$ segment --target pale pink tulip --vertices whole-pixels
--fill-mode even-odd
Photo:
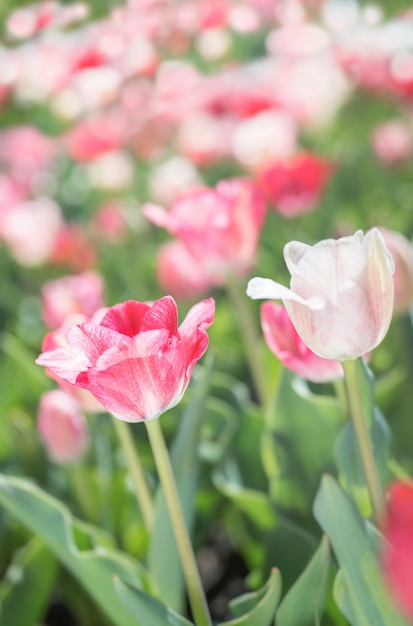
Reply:
[[[228,273],[242,275],[249,272],[253,264],[260,232],[265,216],[265,208],[261,195],[252,183],[243,179],[233,179],[219,182],[215,189],[205,188],[196,189],[177,198],[169,212],[155,205],[145,205],[143,209],[145,215],[155,224],[163,227],[182,241],[203,270],[206,276],[210,277],[211,284],[223,284]]]
[[[95,272],[90,271],[77,275],[65,276],[55,280],[46,282],[43,286],[42,291],[42,317],[45,324],[50,328],[57,328],[61,326],[68,315],[79,314],[83,314],[88,317],[92,316],[96,311],[103,306],[103,280],[101,276]]]
[[[73,397],[61,390],[53,390],[44,393],[40,399],[37,425],[40,438],[51,460],[60,464],[70,464],[82,457],[86,451],[89,443],[88,427],[80,405]]]
[[[172,297],[166,296],[150,305],[142,302],[128,301],[110,308],[99,322],[94,321],[70,327],[66,336],[68,346],[45,351],[39,356],[36,362],[73,385],[89,390],[102,405],[118,419],[134,422],[157,418],[165,411],[179,403],[189,383],[194,366],[207,349],[208,337],[206,330],[214,321],[214,299],[205,300],[192,307],[178,329],[178,313],[176,304]]]
[[[261,305],[261,324],[265,340],[269,348],[283,364],[287,368],[296,374],[312,382],[320,383],[335,380],[343,376],[343,369],[340,361],[320,357],[310,350],[297,333],[285,307],[272,302],[267,302]]]
[[[393,281],[394,263],[378,229],[372,229],[365,236],[360,230],[353,236],[320,241],[314,247],[294,240],[284,247],[284,258],[291,275],[290,289],[269,279],[255,278],[248,283],[247,294],[254,299],[282,299],[297,332],[308,347],[319,356],[337,360],[354,359],[369,352],[380,343],[386,334],[392,317],[393,305]]]

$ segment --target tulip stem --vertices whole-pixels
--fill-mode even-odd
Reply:
[[[252,312],[244,292],[240,292],[239,284],[234,277],[228,275],[226,285],[227,291],[233,306],[234,312],[237,318],[249,367],[259,401],[262,406],[267,407],[270,400],[270,395],[266,384],[267,378],[267,373],[264,367],[257,348],[260,338]]]
[[[345,378],[345,382],[349,406],[354,427],[367,487],[369,494],[374,518],[377,526],[380,528],[385,518],[386,512],[385,500],[376,465],[372,446],[362,401],[361,391],[358,383],[357,366],[357,360],[346,360],[342,362]]]
[[[180,558],[186,584],[190,606],[196,626],[211,626],[212,624],[195,557],[191,542],[182,510],[168,451],[158,419],[153,419],[145,422],[159,477],[162,486]]]
[[[114,417],[113,420],[115,428],[125,454],[128,466],[132,480],[136,497],[147,531],[150,532],[153,526],[154,510],[152,498],[145,476],[144,470],[130,431],[128,423]]]

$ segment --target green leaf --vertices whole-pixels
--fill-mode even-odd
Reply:
[[[328,539],[324,536],[318,549],[302,574],[288,592],[284,598],[277,612],[276,622],[277,626],[320,626],[328,585],[330,565],[330,553]]]
[[[99,545],[100,530],[76,521],[67,508],[60,502],[29,481],[24,479],[0,475],[0,504],[16,519],[34,534],[40,537],[61,563],[68,568],[116,626],[131,626],[133,622],[130,614],[118,598],[113,585],[113,575],[117,574],[123,579],[136,586],[141,587],[148,584],[145,572],[140,564],[119,551]],[[76,540],[87,546],[85,550],[80,550]],[[135,621],[138,626],[146,626],[142,622]]]
[[[209,358],[204,367],[197,368],[196,372],[198,379],[192,390],[191,399],[185,410],[175,439],[171,451],[171,459],[184,516],[189,530],[192,526],[194,517],[195,496],[197,490],[199,459],[198,450],[201,428],[204,416],[204,407],[212,375],[213,359]],[[182,610],[184,598],[184,583],[182,570],[165,500],[161,487],[157,489],[155,504],[155,517],[148,557],[149,568],[157,583],[160,597],[164,600],[167,605],[178,611]]]
[[[281,589],[282,585],[281,574],[277,568],[273,568],[271,572],[270,577],[266,583],[260,590],[245,594],[235,599],[230,602],[230,608],[236,617],[232,620],[220,623],[220,626],[269,626],[273,623],[275,612],[281,596]]]
[[[276,524],[276,518],[274,510],[269,498],[266,493],[244,487],[240,482],[240,477],[235,463],[228,459],[225,465],[214,471],[212,475],[213,481],[216,487],[233,502],[254,523],[260,528],[264,530],[272,529]]]
[[[318,487],[321,474],[333,470],[333,446],[343,421],[337,399],[330,397],[311,393],[308,386],[303,380],[293,376],[290,372],[284,370],[281,380],[276,405],[263,433],[264,459],[270,484],[270,488],[275,502],[279,506],[305,514],[310,510]]]
[[[0,585],[0,620],[2,624],[9,626],[31,626],[41,621],[44,616],[54,585],[57,574],[57,562],[51,553],[38,538],[33,538],[28,544],[19,550],[8,569]]]
[[[143,591],[123,581],[118,576],[114,576],[114,582],[115,588],[120,599],[135,617],[139,616],[139,623],[145,626],[193,626],[193,623],[184,618],[172,609],[167,607],[156,599]]]
[[[329,538],[341,571],[335,587],[335,599],[343,613],[353,626],[406,626],[405,622],[396,612],[390,601],[384,588],[374,550],[374,543],[365,523],[353,502],[331,476],[324,476],[314,504],[314,515],[320,525]]]

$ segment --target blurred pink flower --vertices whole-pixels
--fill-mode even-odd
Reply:
[[[61,326],[69,315],[76,314],[83,314],[87,317],[91,317],[97,310],[103,306],[103,294],[104,286],[102,277],[95,272],[90,271],[78,275],[66,276],[45,283],[42,288],[42,317],[45,324],[50,328],[57,328]]]
[[[390,592],[393,598],[406,617],[413,620],[413,592],[412,581],[413,559],[413,483],[397,481],[390,485],[388,492],[388,515],[383,530],[384,535],[388,543],[384,544],[381,556],[382,570]]]
[[[408,312],[413,302],[413,244],[405,237],[401,233],[383,228],[379,228],[380,232],[383,237],[386,246],[392,256],[395,267],[395,271],[393,276],[394,284],[394,313],[404,313]]]
[[[249,272],[253,264],[260,233],[265,217],[265,206],[259,192],[253,184],[245,179],[232,179],[219,182],[215,189],[203,187],[185,193],[174,201],[169,212],[160,207],[148,204],[143,206],[143,211],[147,218],[158,226],[162,226],[182,241],[212,284],[223,284],[228,273],[242,275]]]
[[[203,268],[193,256],[182,241],[178,240],[174,240],[161,246],[158,253],[157,262],[157,273],[158,281],[164,293],[167,293],[178,299],[195,299],[205,294],[208,290],[210,285],[210,278],[204,274]]]
[[[308,347],[320,357],[337,360],[354,359],[369,352],[381,342],[386,334],[391,321],[393,309],[393,279],[394,265],[390,254],[378,229],[374,228],[364,235],[360,230],[354,236],[323,240],[312,246],[296,241],[289,242],[284,248],[284,258],[291,275],[290,289],[269,279],[254,278],[248,282],[247,294],[254,299],[282,299],[297,332]]]
[[[92,222],[94,229],[99,237],[108,241],[119,243],[124,239],[128,231],[128,226],[125,214],[125,208],[121,202],[113,201],[108,201],[99,207],[95,212],[92,219]]]
[[[296,151],[297,141],[297,131],[296,124],[291,115],[283,111],[267,110],[258,113],[238,123],[231,137],[231,146],[235,158],[245,167],[255,170],[275,161],[291,158]]]
[[[311,153],[307,152],[295,155],[288,160],[280,161],[265,165],[257,174],[257,182],[265,196],[276,212],[286,217],[294,217],[312,211],[319,201],[327,183],[331,176],[333,169],[332,162]]]
[[[83,121],[73,128],[65,137],[65,143],[69,154],[72,159],[79,162],[88,161],[92,161],[111,151],[116,150],[125,142],[126,130],[123,120],[118,116],[113,117],[107,116],[103,116]]]
[[[413,153],[413,132],[409,125],[401,120],[395,119],[383,124],[375,129],[371,138],[373,150],[378,158],[384,163],[390,165],[400,164],[410,158]]]
[[[51,460],[60,464],[69,464],[75,462],[84,455],[88,447],[89,437],[88,426],[79,404],[73,397],[60,390],[53,390],[44,393],[40,399],[37,425],[40,438]]]
[[[46,136],[33,126],[16,126],[0,132],[0,159],[6,166],[14,178],[22,182],[29,182],[32,177],[50,168],[53,159],[57,152],[57,142]]]
[[[49,260],[55,245],[56,239],[63,225],[63,218],[59,206],[48,198],[35,200],[21,203],[5,213],[0,221],[0,237],[7,245],[16,261],[25,266],[34,266],[43,264]]]
[[[98,324],[92,322],[70,327],[66,337],[68,346],[44,352],[38,357],[37,362],[72,384],[90,391],[108,411],[121,420],[133,422],[156,418],[180,401],[189,383],[193,368],[208,346],[208,337],[206,330],[214,320],[214,299],[204,300],[191,308],[182,324],[178,327],[178,314],[176,304],[172,297],[167,296],[150,305],[141,302],[129,301],[110,308]]]
[[[343,376],[343,369],[340,361],[322,358],[311,351],[297,333],[285,307],[272,302],[265,302],[261,307],[261,324],[265,340],[270,349],[283,364],[287,368],[296,374],[312,382],[320,383],[335,380]]]
[[[95,264],[97,253],[95,248],[87,232],[81,223],[71,223],[62,225],[55,237],[54,242],[49,259],[52,264],[64,265],[76,272],[80,272],[91,268]]]

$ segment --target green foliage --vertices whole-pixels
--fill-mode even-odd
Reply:
[[[116,626],[129,626],[131,617],[117,596],[113,584],[113,577],[116,573],[124,580],[143,589],[148,589],[148,578],[143,567],[125,554],[102,545],[102,532],[96,529],[76,521],[65,506],[27,480],[4,476],[0,477],[0,503],[16,520],[27,526],[32,533],[38,536],[55,556],[81,583]]]

